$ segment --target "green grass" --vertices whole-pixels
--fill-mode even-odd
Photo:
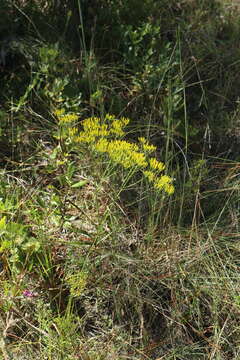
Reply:
[[[0,39],[1,67],[0,151],[1,155],[0,182],[0,359],[93,360],[159,359],[174,360],[198,359],[238,360],[240,356],[239,297],[239,158],[239,51],[237,47],[240,15],[226,1],[164,1],[160,7],[152,0],[145,0],[136,6],[136,0],[90,3],[83,1],[63,1],[57,5],[52,1],[28,2],[8,0],[4,5],[5,16],[0,28],[4,36]],[[168,175],[168,184],[174,184],[174,193],[162,185],[157,188],[145,175],[144,170],[158,171],[150,167],[149,157],[155,158],[166,167],[154,176]],[[107,123],[108,114],[130,119],[129,123]],[[145,137],[153,152],[144,152],[140,139]],[[87,130],[84,120],[93,116],[92,128]],[[63,117],[55,111],[65,109]]]

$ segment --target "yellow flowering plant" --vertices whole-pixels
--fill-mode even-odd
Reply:
[[[165,169],[165,165],[150,155],[157,150],[155,145],[149,143],[147,139],[143,137],[139,137],[137,142],[135,143],[124,140],[125,130],[130,121],[128,118],[122,117],[119,119],[112,115],[108,114],[102,119],[98,117],[91,117],[84,119],[81,123],[81,131],[76,126],[76,121],[79,117],[75,114],[67,114],[63,109],[57,109],[54,113],[58,119],[61,135],[67,144],[73,144],[78,147],[85,145],[95,152],[101,154],[105,154],[115,164],[119,164],[125,169],[130,169],[132,174],[139,170],[149,183],[150,182],[157,191],[163,191],[170,195],[174,193],[174,187],[172,183],[172,178],[166,175],[161,175]]]
[[[61,141],[66,142],[71,139],[77,134],[78,130],[75,126],[78,119],[78,115],[74,113],[66,113],[64,108],[59,108],[61,109],[56,109],[54,112],[55,117],[57,118],[58,124],[58,131],[56,136],[54,137]]]

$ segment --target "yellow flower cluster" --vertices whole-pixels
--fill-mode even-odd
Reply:
[[[82,123],[83,129],[75,140],[77,142],[88,143],[92,143],[99,139],[111,136],[112,135],[116,137],[121,137],[125,134],[123,130],[129,122],[129,119],[123,117],[117,120],[114,116],[107,114],[102,122],[100,118],[94,117],[85,119]]]
[[[150,169],[143,171],[143,175],[148,179],[148,181],[153,183],[155,188],[159,190],[163,190],[167,193],[169,194],[173,194],[174,192],[174,187],[172,184],[172,180],[169,176],[165,175],[160,175],[159,177],[159,173],[163,171],[165,169],[165,165],[161,162],[160,162],[155,158],[150,158],[148,163]],[[144,138],[142,137],[138,139],[140,144],[141,144],[144,151],[150,153],[156,150],[155,146],[148,143],[148,141]]]
[[[129,168],[135,166],[140,167],[145,167],[148,165],[146,161],[145,157],[143,153],[139,152],[138,145],[130,143],[123,140],[112,140],[108,141],[108,140],[103,138],[99,140],[96,144],[93,145],[94,149],[98,151],[98,152],[107,153],[111,159],[113,161],[121,165],[125,168]]]
[[[79,117],[75,114],[65,114],[63,115],[58,117],[59,122],[62,123],[71,123],[77,120],[78,118]]]
[[[106,138],[101,138],[95,145],[95,150],[101,153],[103,153],[107,152],[108,148],[109,142]]]
[[[78,131],[79,130],[75,127],[71,128],[68,129],[68,134],[70,138],[74,137],[77,133]]]
[[[75,139],[76,142],[83,143],[93,143],[98,138],[103,138],[108,136],[109,134],[108,128],[107,124],[103,123],[101,123],[100,119],[96,117],[91,117],[93,118],[88,118],[84,120],[83,120],[82,124],[83,128],[83,131],[79,132],[78,136]]]
[[[173,194],[174,192],[174,186],[172,184],[172,180],[169,176],[165,175],[163,175],[156,180],[154,184],[154,187],[159,190],[163,190],[167,193],[169,194]]]
[[[65,114],[65,109],[58,109],[54,111],[55,116],[57,117],[60,124],[65,123],[69,124],[70,123],[74,122],[74,121],[78,120],[78,115],[77,115],[73,113],[69,113]]]
[[[163,171],[165,169],[165,165],[161,162],[160,162],[155,158],[150,158],[149,161],[149,165],[151,169],[159,171]]]
[[[108,146],[107,151],[111,159],[115,162],[120,164],[125,168],[135,167],[134,166],[141,168],[144,167],[147,167],[147,162],[143,153],[139,152],[138,146],[135,144],[130,143],[122,140],[113,140],[115,141],[110,141]]]
[[[150,145],[146,138],[142,137],[141,137],[139,138],[138,139],[138,140],[142,147],[144,152],[149,153],[153,153],[151,152],[156,151],[156,146],[155,146],[151,144]]]
[[[141,170],[143,175],[149,182],[153,183],[154,188],[158,190],[164,191],[168,194],[172,194],[174,191],[174,187],[172,184],[172,180],[168,175],[159,175],[165,168],[164,164],[153,157],[149,158],[149,155],[156,150],[156,146],[149,143],[146,138],[142,137],[138,138],[138,143],[133,143],[120,139],[125,134],[124,129],[129,124],[129,119],[123,117],[119,119],[115,118],[113,115],[107,114],[103,120],[97,117],[92,117],[84,119],[81,123],[82,127],[82,131],[78,131],[76,127],[68,129],[68,135],[75,144],[82,143],[88,144],[94,151],[108,155],[111,160],[127,169],[134,168]],[[68,124],[78,119],[77,115],[73,114],[65,114],[64,110],[61,109],[54,112],[61,124]]]
[[[150,170],[146,169],[148,170],[143,171],[144,176],[148,179],[148,181],[153,183],[154,188],[158,190],[163,190],[170,195],[174,193],[174,187],[172,184],[172,178],[166,175],[160,175],[159,177],[159,173],[165,169],[165,165],[154,158],[149,159],[149,164]]]
[[[58,133],[55,137],[58,139],[72,139],[77,134],[78,130],[76,127],[74,127],[75,124],[78,119],[78,115],[74,113],[65,113],[65,109],[63,108],[59,108],[61,109],[57,109],[52,113],[57,117],[59,125],[59,129]]]
[[[149,182],[153,182],[155,178],[155,175],[152,171],[146,170],[144,171],[143,172],[144,176],[148,179]]]
[[[65,112],[65,109],[61,108],[62,109],[56,109],[54,112],[55,116],[58,118],[62,116]]]

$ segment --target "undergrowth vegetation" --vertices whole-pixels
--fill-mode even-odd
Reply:
[[[98,0],[37,0],[1,0],[0,75],[1,80],[0,137],[0,358],[4,360],[16,359],[67,360],[149,359],[184,360],[190,359],[239,360],[240,354],[239,235],[239,181],[240,153],[239,58],[240,13],[238,3],[222,0]]]

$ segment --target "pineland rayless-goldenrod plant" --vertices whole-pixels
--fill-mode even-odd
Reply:
[[[58,109],[53,112],[58,120],[61,139],[67,144],[74,144],[78,146],[87,145],[91,150],[108,156],[112,162],[120,165],[126,169],[133,169],[141,172],[144,177],[150,182],[157,191],[163,191],[169,195],[174,194],[174,187],[172,183],[173,179],[167,175],[162,174],[166,166],[151,155],[156,151],[156,146],[150,144],[145,137],[139,137],[137,143],[130,142],[123,139],[126,127],[130,121],[128,118],[122,117],[119,119],[112,115],[108,114],[102,119],[98,117],[92,117],[84,119],[81,123],[82,129],[80,130],[76,127],[77,115],[72,113],[65,113],[65,109]]]

